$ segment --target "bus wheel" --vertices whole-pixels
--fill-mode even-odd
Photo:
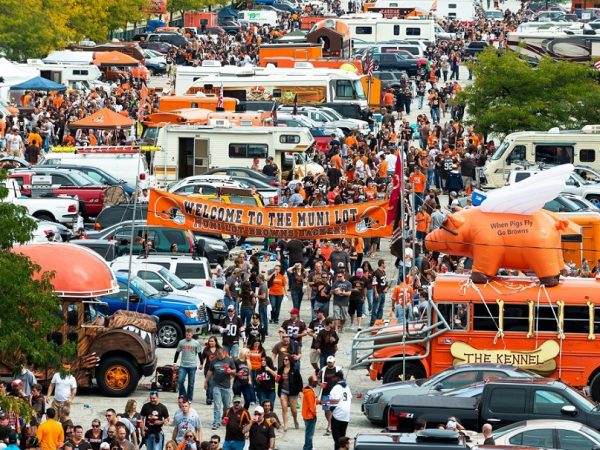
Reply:
[[[590,394],[593,400],[596,402],[600,401],[600,373],[599,373],[594,376],[594,377],[590,383]]]
[[[386,384],[406,380],[417,379],[421,379],[426,377],[425,372],[421,365],[416,363],[410,362],[406,362],[404,367],[403,363],[399,362],[388,368],[385,372],[383,376],[383,384]],[[405,373],[402,372],[405,367]]]

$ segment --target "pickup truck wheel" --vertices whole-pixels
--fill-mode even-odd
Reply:
[[[96,375],[97,382],[100,389],[103,394],[110,397],[125,397],[131,394],[137,387],[139,379],[138,369],[128,359],[117,356],[113,356],[105,359],[101,362],[97,370]]]
[[[600,373],[596,375],[595,375],[591,382],[590,383],[590,394],[593,400],[596,402],[600,401]]]
[[[423,369],[420,365],[410,362],[406,362],[405,367],[405,376],[403,376],[403,364],[399,362],[388,368],[385,372],[383,376],[383,384],[387,384],[390,383],[404,380],[417,379],[421,379],[426,377],[425,371]]]
[[[159,322],[158,329],[157,333],[159,346],[167,348],[171,348],[176,347],[178,343],[183,337],[183,333],[181,327],[175,322],[170,320],[167,320]]]
[[[39,213],[34,213],[33,216],[38,219],[44,221],[56,222],[56,220],[52,214],[45,212],[37,212]]]

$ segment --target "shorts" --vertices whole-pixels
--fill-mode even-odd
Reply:
[[[311,348],[309,356],[311,365],[312,364],[316,364],[318,365],[320,361],[320,354],[317,349],[312,349]]]
[[[363,305],[363,301],[361,300],[354,300],[350,299],[349,302],[348,310],[348,314],[351,316],[356,315],[358,318],[362,317]]]
[[[333,409],[334,408],[332,405],[328,405],[324,404],[322,406],[323,411],[328,411]],[[329,401],[330,397],[329,395],[322,395],[321,398],[321,402],[324,403]]]
[[[333,307],[333,319],[336,320],[346,320],[348,317],[348,311],[346,306],[343,306],[334,304]]]
[[[426,232],[418,231],[416,232],[416,236],[418,240],[424,240],[427,234]]]

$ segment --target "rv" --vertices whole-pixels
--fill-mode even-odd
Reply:
[[[562,60],[574,62],[581,62],[585,63],[600,57],[600,35],[596,35],[586,34],[586,30],[581,30],[581,34],[575,34],[569,29],[566,30],[559,27],[550,27],[549,29],[541,28],[537,30],[517,31],[508,33],[507,42],[508,48],[527,57],[531,62],[536,63],[543,57],[548,57],[558,60]]]
[[[218,95],[207,96],[200,93],[198,95],[192,96],[163,96],[159,98],[159,111],[164,112],[182,109],[188,109],[192,108],[199,109],[205,109],[213,111],[216,111],[219,100]],[[238,101],[237,99],[224,97],[222,103],[222,108],[226,111],[235,111]]]
[[[94,82],[100,79],[102,74],[99,68],[92,64],[47,64],[40,60],[30,59],[22,66],[35,69],[39,71],[41,77],[64,85],[71,89],[91,90],[95,88]]]
[[[357,104],[363,109],[367,109],[367,100],[362,80],[364,78],[348,71],[336,69],[282,69],[268,67],[264,68],[242,68],[236,73],[229,72],[206,75],[201,75],[188,87],[178,83],[176,87],[177,95],[187,94],[192,95],[198,92],[209,94],[218,94],[222,88],[224,96],[236,98],[242,101],[270,101],[275,100],[282,104],[316,104],[329,102],[334,103]]]
[[[152,137],[145,133],[149,130],[156,134],[155,143],[161,150],[154,152],[151,165],[157,181],[161,185],[194,175],[200,175],[214,167],[250,166],[256,156],[262,160],[272,155],[282,172],[290,170],[289,164],[304,164],[303,153],[313,145],[314,139],[307,128],[285,127],[235,127],[223,122],[220,126],[192,125],[177,125],[169,124],[157,130],[148,128],[141,137],[146,141]],[[290,160],[288,153],[293,153],[295,157]]]
[[[555,165],[569,163],[588,166],[600,171],[600,125],[588,125],[579,130],[568,131],[554,128],[546,132],[540,131],[529,131],[513,133],[507,136],[488,162],[484,168],[485,182],[482,188],[496,188],[504,186],[510,170],[536,165]]]
[[[477,11],[476,3],[472,0],[443,0],[434,3],[438,6],[435,10],[435,16],[441,17],[452,20],[457,20],[470,22],[475,20]]]
[[[348,26],[350,30],[350,38],[368,42],[375,43],[383,41],[402,40],[416,40],[435,41],[437,33],[445,31],[433,20],[425,19],[386,19],[382,16],[379,18],[372,17],[366,18],[350,16],[345,19],[343,15],[341,18]]]

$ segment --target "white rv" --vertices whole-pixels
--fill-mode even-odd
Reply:
[[[427,19],[422,20],[418,19],[387,19],[382,17],[378,18],[371,16],[367,18],[351,15],[346,17],[342,16],[340,20],[344,21],[349,27],[351,38],[367,42],[375,43],[384,41],[403,40],[418,40],[435,41],[437,33],[445,31],[433,20]]]
[[[100,79],[102,74],[99,68],[92,64],[47,64],[40,60],[33,59],[29,59],[24,66],[38,70],[41,77],[64,85],[71,89],[92,90],[95,86],[94,82]]]
[[[472,0],[440,0],[436,3],[435,16],[442,17],[448,19],[456,19],[462,21],[466,21],[470,22],[475,20],[477,9],[475,2]]]
[[[567,163],[587,166],[600,171],[600,125],[588,125],[579,130],[561,130],[554,128],[546,132],[540,131],[528,131],[509,134],[487,163],[484,170],[485,178],[484,188],[497,188],[504,185],[509,173],[514,169],[538,165],[555,165]]]
[[[285,127],[236,127],[223,123],[219,126],[187,125],[175,125],[171,124],[159,129],[154,142],[161,149],[154,152],[151,165],[157,181],[161,185],[191,176],[203,174],[212,167],[251,166],[256,156],[263,161],[271,155],[282,172],[294,171],[296,166],[305,166],[306,170],[315,173],[316,167],[306,166],[309,162],[303,158],[304,152],[314,144],[314,139],[307,128]],[[141,139],[148,141],[153,137],[143,135]],[[156,133],[157,129],[147,128],[148,133]]]

